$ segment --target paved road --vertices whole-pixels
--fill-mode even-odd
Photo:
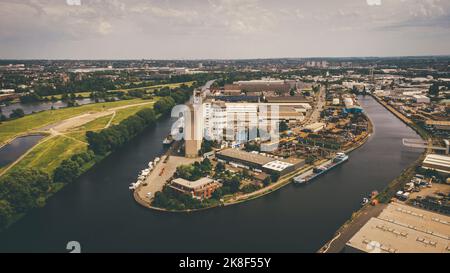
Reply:
[[[200,160],[201,158],[194,159],[176,156],[170,156],[166,163],[165,161],[167,157],[166,155],[161,158],[161,160],[154,168],[144,182],[148,185],[138,187],[135,191],[135,197],[140,199],[142,202],[137,201],[141,204],[143,201],[143,205],[149,206],[151,201],[147,194],[151,192],[151,198],[153,198],[155,193],[161,191],[168,180],[172,177],[176,170],[177,166],[184,165],[188,165]]]
[[[329,253],[338,253],[342,251],[348,241],[373,217],[377,217],[388,204],[380,204],[376,206],[367,205],[361,210],[357,214],[350,223],[346,224],[339,229],[336,234],[337,234],[325,247],[318,251],[320,252]]]
[[[324,108],[326,100],[325,99],[325,87],[321,87],[316,99],[316,104],[313,110],[313,111],[309,117],[309,118],[305,124],[311,124],[319,121],[320,117],[320,114]]]

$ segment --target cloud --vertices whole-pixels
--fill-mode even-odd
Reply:
[[[153,54],[157,57],[174,55],[202,57],[205,53],[212,57],[223,54],[238,55],[255,54],[259,56],[288,54],[294,56],[312,54],[317,55],[354,53],[371,50],[377,52],[376,44],[356,47],[358,43],[347,45],[347,41],[352,39],[365,40],[379,39],[396,50],[395,41],[412,43],[420,37],[450,34],[450,1],[438,0],[326,0],[319,1],[309,0],[139,0],[81,0],[81,5],[68,5],[66,0],[0,0],[0,57],[5,55],[6,49],[17,54],[32,52],[31,45],[36,48],[46,49],[49,55],[56,50],[57,45],[63,48],[76,44],[77,48],[90,48],[103,44],[103,51],[99,50],[99,54],[126,55],[132,50],[124,50],[133,46],[133,54],[142,55]],[[429,52],[433,51],[433,47],[429,45]]]
[[[380,6],[382,3],[382,1],[380,0],[366,0],[367,4],[370,6]]]
[[[112,26],[109,22],[105,21],[100,21],[98,28],[98,32],[101,34],[106,35],[112,32]]]

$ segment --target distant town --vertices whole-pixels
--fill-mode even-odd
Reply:
[[[353,161],[353,154],[360,151],[368,161],[373,155],[364,151],[364,147],[377,138],[378,126],[388,125],[388,120],[378,121],[370,107],[378,107],[410,129],[414,137],[390,138],[389,133],[380,133],[385,143],[392,141],[406,151],[416,152],[417,156],[389,180],[362,195],[348,197],[358,204],[354,211],[346,211],[347,221],[339,226],[318,252],[373,252],[382,253],[425,252],[450,253],[450,71],[450,56],[425,57],[309,58],[222,60],[0,60],[0,230],[8,231],[15,228],[15,223],[35,208],[44,210],[49,199],[70,184],[79,183],[116,154],[124,153],[141,136],[152,130],[160,134],[141,146],[159,147],[153,156],[139,155],[146,160],[117,166],[134,178],[118,182],[120,190],[132,192],[128,199],[138,203],[140,209],[168,214],[194,214],[206,210],[222,210],[267,198],[283,190],[302,191],[336,174],[336,184],[340,183],[338,174]],[[387,172],[378,162],[369,161],[373,172]],[[339,196],[322,197],[339,206]],[[165,122],[171,126],[160,127]],[[389,129],[395,131],[399,124]]]

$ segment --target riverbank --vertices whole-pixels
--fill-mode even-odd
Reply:
[[[292,183],[294,177],[305,173],[312,170],[315,167],[325,163],[328,159],[321,159],[313,164],[305,166],[300,169],[279,178],[278,181],[267,186],[250,193],[233,196],[225,196],[220,202],[210,206],[197,209],[175,210],[171,210],[159,207],[155,207],[151,205],[151,200],[146,196],[146,192],[150,192],[154,195],[156,191],[150,191],[150,189],[147,185],[147,190],[143,193],[141,188],[134,191],[133,195],[136,202],[145,207],[156,210],[161,211],[185,213],[190,212],[201,211],[209,209],[234,205],[239,204],[259,198],[276,191]],[[364,114],[368,123],[368,130],[366,134],[363,138],[343,152],[348,154],[364,145],[373,133],[374,127],[369,115]],[[151,189],[162,189],[167,180],[172,176],[167,174],[168,172],[166,169],[166,175],[161,183],[161,177],[156,178],[156,184],[159,186]],[[173,162],[170,169],[174,173],[177,165],[181,164]],[[152,183],[151,179],[147,179],[148,184]],[[157,171],[153,169],[153,173],[157,173]]]
[[[128,142],[148,126],[153,125],[162,115],[147,109],[153,108],[154,101],[122,106],[103,111],[85,114],[60,121],[48,127],[49,136],[43,139],[28,150],[16,160],[1,170],[0,190],[3,194],[0,199],[10,206],[11,212],[7,219],[3,221],[0,229],[6,228],[19,219],[29,210],[38,207],[43,207],[48,199],[64,187],[85,173],[97,164],[112,154],[113,150],[95,154],[91,148],[86,132],[94,133],[94,127],[100,123],[107,123],[98,130],[107,130],[115,118],[114,124],[122,124],[122,129],[126,130],[133,121],[139,122],[139,128],[134,126],[132,131],[127,131]],[[26,171],[36,171],[45,178],[45,184],[49,188],[34,200],[31,196],[25,205],[17,206],[21,210],[16,210],[16,202],[26,202],[17,200],[17,196],[22,193],[11,188],[11,179],[20,178],[17,182],[24,183],[19,176]],[[36,190],[32,187],[39,187],[39,184],[25,185],[31,187],[30,191]],[[84,141],[75,138],[69,134],[78,134]],[[32,177],[28,183],[33,183]],[[126,113],[121,113],[122,109]],[[83,130],[79,130],[83,126]]]
[[[375,206],[371,204],[367,204],[363,206],[358,210],[352,214],[351,218],[344,223],[336,232],[332,239],[316,252],[323,253],[339,253],[344,249],[345,245],[359,230],[363,226],[373,217],[377,217],[387,205],[398,190],[414,176],[415,170],[422,162],[425,156],[426,152],[425,150],[416,161],[408,167],[402,171],[400,175],[394,179],[386,186],[387,187],[374,198],[381,203]],[[416,132],[422,139],[427,140],[429,136],[425,131],[425,133],[411,120],[376,96],[372,95],[373,98],[381,105],[401,121]]]
[[[160,119],[154,127],[147,130],[125,146],[112,154],[78,179],[51,197],[43,208],[33,210],[0,235],[0,252],[65,252],[67,241],[75,239],[81,243],[84,252],[137,252],[141,253],[180,252],[232,252],[239,248],[242,252],[301,253],[315,252],[326,243],[343,223],[350,218],[352,212],[360,209],[361,199],[375,189],[382,189],[404,169],[417,159],[417,153],[399,145],[402,138],[414,138],[416,134],[370,97],[358,99],[373,122],[375,129],[371,137],[364,145],[352,152],[350,160],[338,168],[320,177],[316,181],[300,187],[292,183],[264,197],[224,208],[210,209],[193,213],[168,213],[146,208],[137,203],[128,189],[129,184],[135,182],[139,172],[147,167],[149,161],[165,153],[162,143],[174,121],[168,117]],[[203,236],[198,237],[199,226]]]

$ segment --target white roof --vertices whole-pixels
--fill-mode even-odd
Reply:
[[[277,171],[281,171],[289,167],[294,165],[290,163],[277,160],[274,161],[270,162],[262,166],[264,167],[264,168],[273,170]]]
[[[441,155],[435,154],[428,154],[423,162],[423,164],[429,164],[433,165],[437,167],[450,168],[450,156]]]
[[[181,178],[177,178],[171,181],[174,183],[191,189],[196,189],[204,186],[215,181],[212,179],[207,177],[203,177],[195,181],[189,181],[185,179]]]

